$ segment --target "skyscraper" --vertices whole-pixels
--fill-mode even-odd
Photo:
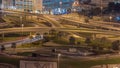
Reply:
[[[16,10],[20,11],[33,12],[37,12],[35,13],[40,12],[44,11],[45,13],[45,11],[48,12],[54,11],[57,12],[55,11],[60,12],[62,11],[63,12],[67,11],[67,9],[71,9],[73,4],[75,0],[2,0],[3,2],[2,3],[4,7],[4,9],[11,9],[11,6],[13,10],[13,6]]]
[[[75,0],[43,0],[43,4],[44,8],[48,9],[61,8],[71,8],[74,1]]]
[[[43,10],[42,9],[42,0],[16,0],[15,2],[15,6],[17,10],[29,12],[35,12]]]
[[[75,0],[43,0],[43,10],[50,12],[52,12],[54,14],[60,14],[58,13],[62,14],[60,13],[66,13],[67,11],[67,9],[71,9],[72,7],[72,5]]]
[[[2,0],[2,8],[7,9],[11,9],[12,6],[13,8],[13,0]]]

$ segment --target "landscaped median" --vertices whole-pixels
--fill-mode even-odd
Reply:
[[[120,58],[119,57],[117,58],[105,59],[91,60],[85,60],[81,59],[77,60],[79,59],[64,58],[61,57],[60,60],[61,58],[60,63],[60,68],[91,68],[93,66],[107,64],[119,64],[120,62]],[[2,57],[0,55],[0,63],[6,63],[14,65],[19,67],[19,64],[20,58],[16,58]]]
[[[18,68],[16,66],[9,64],[4,63],[0,63],[0,68]]]
[[[119,64],[120,62],[120,58],[116,58],[106,59],[108,58],[104,59],[92,60],[85,61],[82,59],[78,60],[77,58],[77,60],[73,59],[71,59],[64,61],[61,62],[61,67],[59,68],[90,68],[97,65],[111,64]]]

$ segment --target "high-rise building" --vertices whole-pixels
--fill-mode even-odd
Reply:
[[[44,8],[48,9],[61,8],[71,8],[74,1],[75,0],[43,0],[43,4]]]
[[[34,1],[33,3],[34,0],[15,0],[15,6],[17,10],[22,11],[32,11],[33,9],[33,5]]]
[[[14,9],[19,11],[34,12],[43,12],[52,13],[50,12],[54,13],[56,12],[59,13],[63,13],[67,11],[67,10],[72,8],[74,1],[77,1],[75,0],[2,0],[3,2],[2,3],[4,7],[4,9],[13,9],[14,7]],[[80,0],[76,0],[78,1]]]
[[[23,11],[32,12],[41,11],[42,9],[41,10],[42,4],[42,0],[16,0],[15,2],[15,6],[17,10]]]
[[[62,13],[66,13],[67,11],[67,9],[71,9],[72,7],[72,5],[75,0],[43,0],[43,10],[44,10],[57,14],[61,13],[60,14]]]
[[[72,3],[73,5],[74,0],[16,0],[15,5],[17,10],[23,11],[34,12],[43,12],[41,11],[49,13],[54,12],[58,12],[56,11],[60,12],[63,11],[61,12],[65,12],[67,9],[72,8]]]
[[[10,9],[13,8],[13,1],[15,0],[2,0],[2,6],[1,4],[2,8],[6,9]]]

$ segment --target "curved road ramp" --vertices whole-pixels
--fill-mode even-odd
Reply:
[[[13,65],[9,64],[8,64],[0,63],[0,68],[18,68]]]
[[[104,65],[100,65],[91,67],[92,68],[120,68],[120,64],[108,64]]]

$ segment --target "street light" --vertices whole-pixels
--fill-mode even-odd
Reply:
[[[20,21],[22,24],[22,16],[20,16]]]
[[[24,25],[22,21],[24,20],[22,20],[23,18],[24,17],[20,16],[21,27],[22,31],[22,36],[23,34],[23,29]],[[23,36],[22,39],[23,41]]]
[[[42,9],[42,14],[44,14],[45,10],[45,6],[43,6]]]
[[[62,8],[62,2],[60,0],[59,5],[60,3],[60,8]]]
[[[60,64],[60,58],[61,54],[59,53],[57,57],[58,57],[58,68],[59,68]]]
[[[111,19],[112,21],[112,16],[109,17],[109,18],[111,25],[112,25]]]
[[[111,23],[112,17],[111,15],[109,18]]]
[[[23,39],[23,30],[24,24],[21,24],[22,30],[22,41]],[[22,43],[23,45],[23,42]]]
[[[100,2],[100,3],[101,15],[102,18],[102,12],[103,8],[102,4],[102,0]]]
[[[62,7],[62,1],[59,2],[60,6],[60,13],[61,15]]]
[[[21,25],[22,29],[22,33],[23,31],[23,26],[24,28],[23,19],[22,21],[23,17],[21,15],[20,18]]]
[[[102,18],[102,13],[103,7],[102,6],[100,7],[101,11],[101,16]]]

